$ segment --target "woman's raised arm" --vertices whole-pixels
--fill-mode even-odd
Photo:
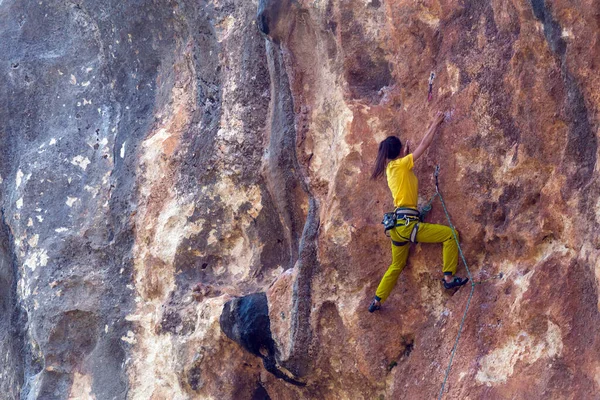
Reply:
[[[439,126],[441,125],[445,118],[444,113],[438,111],[425,136],[417,148],[413,153],[413,162],[415,162],[425,151],[431,143],[435,134],[438,130]]]

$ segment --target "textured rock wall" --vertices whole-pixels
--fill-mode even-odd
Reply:
[[[421,244],[413,247],[408,265],[381,313],[369,314],[365,310],[390,259],[389,243],[380,229],[381,214],[393,205],[384,181],[368,181],[379,141],[394,133],[416,145],[437,109],[453,114],[417,167],[423,202],[433,194],[432,166],[441,165],[441,188],[476,281],[504,273],[477,286],[444,395],[448,398],[595,398],[600,389],[599,296],[600,205],[597,164],[600,4],[592,1],[416,1],[394,0],[170,1],[166,0],[40,1],[0,0],[0,174],[3,217],[0,231],[0,389],[7,399],[168,399],[435,398],[438,394],[468,296],[468,288],[448,294],[439,283],[441,246]],[[426,102],[429,72],[436,72],[432,102]],[[428,221],[446,223],[438,201]]]

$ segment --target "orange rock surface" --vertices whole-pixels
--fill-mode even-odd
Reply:
[[[461,232],[462,244],[474,280],[487,280],[476,287],[443,398],[595,398],[600,386],[596,325],[598,321],[599,218],[597,173],[598,78],[594,72],[598,58],[598,5],[563,2],[516,2],[376,1],[282,2],[279,9],[270,1],[263,14],[270,38],[280,45],[293,96],[298,158],[310,193],[319,205],[318,252],[311,283],[310,339],[304,348],[310,359],[306,388],[294,389],[271,380],[266,387],[273,398],[361,398],[424,399],[438,396],[468,297],[469,286],[449,295],[440,284],[441,245],[419,244],[412,249],[408,265],[382,311],[371,315],[365,310],[390,259],[389,245],[379,224],[382,213],[392,208],[391,197],[384,181],[368,181],[379,141],[392,134],[417,146],[436,110],[452,113],[424,158],[415,165],[420,182],[420,200],[424,203],[435,191],[432,173],[436,164],[441,166],[440,186],[453,222]],[[270,290],[271,326],[290,325],[279,317],[291,291]],[[273,330],[285,349],[295,338],[285,329]],[[428,221],[447,224],[438,200]],[[429,72],[435,72],[432,101],[427,101]],[[286,275],[273,288],[290,286]],[[461,261],[458,273],[467,274]]]

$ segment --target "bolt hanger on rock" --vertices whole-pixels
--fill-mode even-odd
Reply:
[[[435,72],[431,71],[428,83],[428,95],[427,100],[429,103],[432,99],[433,88],[433,84],[435,76]]]

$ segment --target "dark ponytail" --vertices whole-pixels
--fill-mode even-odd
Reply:
[[[384,172],[386,167],[387,161],[397,158],[400,154],[401,149],[402,145],[400,139],[394,136],[389,136],[380,143],[377,157],[371,178],[374,180],[380,177]]]

